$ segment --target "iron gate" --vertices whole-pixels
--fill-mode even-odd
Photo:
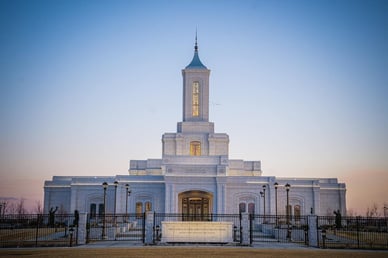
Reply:
[[[87,231],[86,242],[104,240],[115,240],[136,241],[140,241],[144,243],[145,235],[145,213],[132,213],[130,214],[109,214],[98,216],[92,216],[88,215],[87,224]]]
[[[286,243],[291,242],[303,243],[308,244],[308,216],[297,216],[277,215],[279,216],[271,215],[264,215],[250,214],[250,240],[251,244],[254,242],[282,242]]]

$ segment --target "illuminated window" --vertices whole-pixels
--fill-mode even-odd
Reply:
[[[198,141],[194,141],[190,143],[190,155],[195,156],[200,156],[201,154],[201,143]]]
[[[199,116],[199,82],[193,82],[192,93],[192,115],[195,116]]]
[[[141,202],[137,202],[136,205],[136,213],[137,217],[140,217],[142,215],[143,209],[143,203]]]
[[[151,202],[146,202],[145,205],[145,211],[151,211],[152,210],[152,206]]]

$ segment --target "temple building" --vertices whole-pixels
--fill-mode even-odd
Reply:
[[[176,132],[165,132],[162,137],[162,154],[160,159],[130,160],[128,174],[102,177],[84,176],[55,176],[44,184],[44,212],[48,213],[51,207],[59,207],[63,212],[72,213],[76,210],[94,215],[102,214],[105,208],[102,183],[107,182],[106,195],[106,213],[138,213],[149,211],[164,213],[181,213],[200,217],[209,214],[237,214],[241,212],[260,214],[284,214],[288,211],[292,215],[326,215],[338,210],[346,215],[346,186],[335,178],[288,178],[263,175],[260,161],[249,161],[229,159],[229,136],[225,133],[216,133],[214,123],[209,121],[209,82],[210,70],[200,61],[196,39],[193,60],[182,70],[183,84],[183,98],[182,121],[178,122]],[[290,185],[288,207],[286,200],[286,184]]]

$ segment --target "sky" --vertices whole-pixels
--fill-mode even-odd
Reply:
[[[210,120],[215,123],[215,132],[228,133],[230,138],[229,158],[262,161],[263,176],[336,178],[347,185],[347,208],[361,214],[375,203],[381,209],[388,201],[388,27],[388,2],[374,0],[278,1],[203,1],[144,1],[0,0],[0,199],[24,199],[32,207],[36,201],[43,201],[43,183],[56,175],[75,176],[110,176],[127,174],[129,159],[161,158],[161,135],[166,132],[176,132],[176,123],[182,120],[182,70],[192,60],[195,35],[197,30],[200,59],[210,70]]]

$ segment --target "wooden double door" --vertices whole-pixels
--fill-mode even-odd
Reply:
[[[210,207],[209,202],[210,202],[209,198],[205,197],[184,197],[186,198],[182,198],[182,206],[183,220],[188,221],[206,221],[210,219],[209,215],[210,211],[209,209]]]

